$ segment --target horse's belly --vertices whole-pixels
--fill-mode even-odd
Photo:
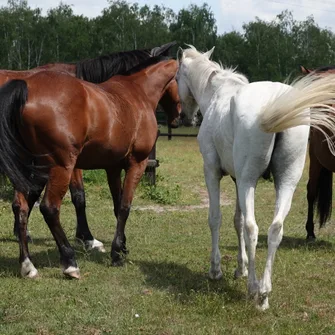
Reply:
[[[76,168],[87,170],[92,169],[104,169],[119,165],[120,165],[129,152],[129,147],[120,147],[116,148],[110,147],[105,147],[100,145],[96,145],[92,144],[92,145],[85,146],[80,154],[77,159]]]
[[[235,177],[235,173],[233,161],[233,157],[232,150],[224,150],[220,152],[219,151],[221,169],[222,169],[224,174],[227,175],[231,175],[229,176]]]

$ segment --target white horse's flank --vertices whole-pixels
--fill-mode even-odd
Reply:
[[[329,103],[330,95],[334,96],[331,86],[335,87],[335,76],[320,78],[320,85],[316,85],[315,77],[310,77],[295,84],[293,89],[288,85],[270,82],[258,82],[249,84],[247,78],[231,69],[226,69],[209,60],[212,50],[203,54],[191,47],[178,54],[180,64],[177,76],[179,92],[185,117],[191,119],[199,107],[204,118],[199,132],[198,140],[204,163],[204,173],[210,201],[209,215],[208,219],[212,237],[212,249],[209,276],[213,279],[219,279],[222,275],[220,263],[219,238],[219,231],[221,224],[220,199],[220,181],[223,175],[230,175],[235,180],[237,194],[236,209],[234,221],[239,243],[238,264],[235,274],[236,277],[248,276],[248,288],[249,294],[256,297],[256,306],[262,310],[269,308],[268,295],[272,289],[271,276],[275,254],[283,236],[283,222],[289,211],[294,191],[303,171],[308,139],[310,117],[313,123],[322,120],[326,126],[332,125],[329,117],[319,111],[311,114],[306,108],[313,107],[317,104],[323,104],[325,110],[332,111],[331,107],[324,106]],[[255,255],[258,236],[258,229],[254,213],[254,194],[257,182],[270,164],[274,178],[276,193],[276,202],[274,218],[268,232],[268,252],[264,274],[259,282],[256,277],[255,264]],[[283,131],[276,135],[270,131]],[[245,250],[245,242],[248,250],[248,257]],[[293,103],[295,98],[298,104]],[[313,97],[308,99],[310,93]],[[311,84],[313,89],[309,90]]]

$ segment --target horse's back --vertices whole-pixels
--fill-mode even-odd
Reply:
[[[288,129],[279,134],[270,133],[266,133],[259,127],[259,117],[262,112],[263,107],[291,88],[290,86],[281,83],[265,82],[255,82],[242,88],[235,97],[235,110],[233,111],[235,128],[234,141],[234,159],[236,169],[241,171],[244,169],[249,170],[256,169],[259,176],[268,167],[274,156],[277,157],[275,164],[280,164],[280,157],[282,160],[296,161],[301,171],[301,165],[304,160],[305,156],[309,130],[309,126],[300,126]],[[282,170],[278,166],[276,170]],[[289,157],[295,158],[290,160]]]

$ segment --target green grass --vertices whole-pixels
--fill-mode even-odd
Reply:
[[[128,220],[126,229],[128,246],[130,250],[125,266],[121,268],[110,267],[110,254],[87,253],[74,242],[75,214],[68,194],[65,199],[61,212],[62,224],[71,242],[75,247],[82,278],[78,281],[64,279],[59,268],[59,255],[54,242],[38,210],[34,208],[30,222],[30,229],[35,242],[30,246],[33,261],[40,274],[40,280],[22,280],[19,275],[18,247],[12,236],[12,217],[10,200],[0,201],[0,220],[2,227],[0,234],[0,334],[125,334],[149,334],[164,335],[189,334],[335,334],[335,328],[335,228],[333,224],[317,232],[318,239],[315,244],[305,244],[306,190],[307,168],[295,194],[291,211],[285,223],[283,241],[277,253],[273,277],[273,292],[270,297],[270,309],[264,313],[256,312],[253,303],[246,298],[246,280],[233,280],[233,272],[236,265],[237,243],[233,223],[235,202],[234,186],[230,178],[224,178],[221,185],[225,200],[222,208],[223,220],[220,245],[224,275],[222,280],[214,283],[207,278],[210,254],[210,235],[207,223],[207,209],[189,209],[186,205],[199,205],[203,202],[205,187],[202,169],[202,161],[195,138],[175,138],[171,141],[160,137],[157,147],[157,156],[161,164],[158,170],[159,175],[157,188],[166,197],[179,186],[174,205],[165,205],[149,197],[144,182],[137,190],[133,209]],[[109,250],[116,222],[112,213],[111,199],[103,172],[85,172],[88,219],[95,235]],[[257,271],[261,274],[265,263],[267,230],[273,216],[274,198],[273,184],[261,180],[256,193],[256,215],[260,234],[257,252]],[[150,205],[155,209],[178,207],[178,211],[141,211],[137,208]]]

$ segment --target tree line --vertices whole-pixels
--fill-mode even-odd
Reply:
[[[226,66],[235,67],[252,81],[259,80],[282,80],[291,74],[296,75],[300,64],[310,67],[333,64],[335,56],[335,36],[329,29],[320,28],[311,15],[303,21],[295,20],[291,12],[285,11],[276,16],[271,23],[258,18],[244,25],[241,32],[235,31],[223,34],[218,33],[214,14],[209,5],[205,3],[201,6],[192,4],[176,13],[168,7],[156,5],[152,7],[146,5],[142,6],[136,3],[130,4],[124,0],[110,0],[108,7],[104,9],[99,16],[90,19],[82,15],[75,15],[71,6],[61,3],[56,7],[49,9],[46,15],[42,15],[42,9],[31,9],[26,0],[9,0],[7,5],[0,8],[0,68],[7,69],[24,70],[52,62],[71,62],[119,51],[154,47],[175,39],[178,45],[183,46],[187,43],[192,44],[200,50],[205,51],[215,45],[214,60],[222,62]]]

